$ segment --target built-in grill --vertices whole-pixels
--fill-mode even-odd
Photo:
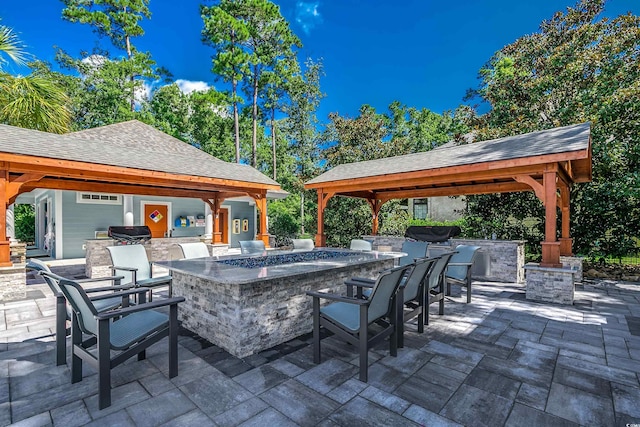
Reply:
[[[122,245],[137,244],[143,244],[151,239],[151,232],[148,226],[110,226],[108,229],[108,235]]]
[[[451,238],[458,236],[461,232],[460,227],[456,226],[409,226],[405,233],[405,237],[415,240],[420,241],[433,242],[431,243],[445,242]]]

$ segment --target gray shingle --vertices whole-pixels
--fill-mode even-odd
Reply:
[[[584,150],[589,147],[590,124],[584,123],[564,127],[458,146],[444,147],[435,150],[387,158],[339,165],[306,183],[311,184],[401,173],[418,171],[496,161],[561,153]]]
[[[277,186],[278,183],[250,166],[222,161],[184,142],[163,133],[148,125],[135,120],[63,135],[59,135],[0,124],[0,152],[83,162],[202,177],[224,179]]]

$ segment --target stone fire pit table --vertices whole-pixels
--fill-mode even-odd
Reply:
[[[183,326],[238,357],[248,356],[312,331],[312,299],[306,295],[306,291],[324,291],[345,294],[344,280],[354,276],[375,277],[379,271],[394,266],[394,260],[404,254],[389,252],[362,252],[343,249],[317,248],[312,251],[269,251],[260,256],[224,256],[193,259],[154,262],[169,269],[173,277],[173,295],[185,297],[186,301],[180,305],[179,316]]]

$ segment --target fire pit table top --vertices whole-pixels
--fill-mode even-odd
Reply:
[[[181,272],[205,279],[215,278],[216,282],[231,284],[251,283],[257,280],[266,280],[307,274],[321,271],[397,258],[405,255],[400,252],[381,252],[375,251],[365,252],[334,248],[316,248],[311,251],[285,251],[279,250],[267,251],[262,254],[217,256],[201,258],[153,262],[172,270]]]

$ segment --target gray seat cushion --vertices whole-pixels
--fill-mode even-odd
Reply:
[[[139,312],[130,314],[112,323],[110,333],[110,341],[112,348],[119,350],[128,348],[133,344],[141,340],[154,331],[160,330],[168,327],[169,319],[167,315],[151,310]]]

